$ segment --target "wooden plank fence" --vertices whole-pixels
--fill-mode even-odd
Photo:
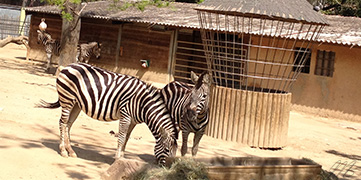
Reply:
[[[210,122],[206,130],[206,135],[220,139],[242,143],[246,144],[253,147],[268,148],[280,148],[285,146],[287,142],[287,137],[289,117],[291,101],[291,93],[280,94],[259,92],[242,90],[219,86],[215,86],[212,91],[212,95],[210,109]]]

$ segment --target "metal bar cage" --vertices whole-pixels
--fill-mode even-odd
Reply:
[[[206,56],[208,69],[212,72],[213,78],[216,85],[230,88],[270,93],[288,93],[304,66],[306,60],[310,55],[310,49],[313,41],[317,39],[325,24],[316,24],[301,22],[293,20],[286,21],[282,19],[252,16],[239,14],[216,13],[211,11],[198,11],[198,15],[201,28],[201,34]]]

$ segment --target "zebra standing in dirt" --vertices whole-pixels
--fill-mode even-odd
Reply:
[[[135,125],[143,122],[147,124],[156,140],[155,150],[155,155],[159,163],[164,164],[167,157],[176,155],[178,133],[175,124],[171,119],[168,111],[160,94],[158,89],[134,77],[111,72],[83,63],[72,64],[62,69],[58,76],[56,85],[58,94],[58,101],[54,103],[41,102],[40,107],[49,108],[62,108],[62,112],[60,120],[60,144],[59,146],[62,156],[66,156],[76,157],[76,154],[71,147],[70,142],[70,131],[71,127],[81,110],[91,117],[101,121],[111,121],[120,120],[116,158],[119,158],[123,156],[127,141]]]
[[[38,36],[37,41],[39,45],[40,43],[44,46],[47,57],[47,63],[46,67],[47,71],[50,69],[51,59],[53,54],[54,55],[59,56],[60,50],[60,41],[56,39],[52,39],[51,35],[48,33],[44,31],[37,30]]]
[[[101,43],[95,42],[88,42],[90,43],[85,43],[78,45],[77,50],[77,54],[76,58],[77,62],[81,62],[88,63],[92,55],[93,55],[97,58],[101,57],[100,56],[101,48]]]
[[[161,91],[162,96],[170,113],[172,118],[176,123],[182,131],[182,144],[181,153],[183,157],[187,152],[187,145],[188,137],[191,132],[195,133],[194,139],[193,141],[192,156],[195,156],[197,154],[199,143],[203,135],[209,120],[208,119],[209,108],[208,108],[210,92],[211,80],[211,76],[207,73],[202,73],[199,77],[193,72],[191,72],[191,79],[195,85],[191,86],[180,82],[174,81],[166,85]]]

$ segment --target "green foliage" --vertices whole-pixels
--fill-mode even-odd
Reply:
[[[131,2],[124,0],[113,0],[113,2],[111,6],[111,8],[117,8],[115,9],[125,10],[131,7],[134,7],[142,11],[144,11],[147,6],[165,7],[169,6],[171,2],[174,2],[174,0],[147,0],[131,1]]]
[[[190,180],[209,180],[208,176],[207,171],[205,164],[201,163],[189,158],[179,158],[172,164],[170,168],[162,167],[156,167],[144,169],[137,173],[133,178],[135,180]]]
[[[361,17],[361,0],[322,0],[324,1],[318,0],[308,0],[311,4],[315,5],[319,5],[321,1],[323,7],[321,12],[325,14],[333,15],[352,16]]]
[[[68,21],[72,21],[73,20],[73,16],[71,14],[64,11],[62,11],[61,14],[62,14],[62,18],[68,20]]]
[[[67,12],[65,12],[65,4],[66,0],[41,0],[41,2],[45,2],[44,1],[51,5],[55,5],[59,7],[62,10],[61,15],[62,13],[62,18],[68,20],[68,21],[72,21],[73,19],[73,17],[71,13]],[[69,3],[78,4],[79,4],[83,1],[81,0],[68,0]]]
[[[113,0],[113,2],[110,8],[114,8],[122,10],[125,10],[131,7],[134,7],[142,11],[144,11],[147,6],[155,6],[160,8],[169,6],[171,2],[175,2],[173,1],[179,2],[200,3],[204,1],[205,0],[141,0],[137,1],[117,0]],[[67,0],[39,0],[42,2],[46,2],[49,4],[58,6],[62,11],[62,18],[72,22],[73,18],[73,17],[71,13],[67,12],[65,12],[65,3]],[[96,0],[68,0],[69,4],[70,3],[77,4],[84,2],[98,1]]]

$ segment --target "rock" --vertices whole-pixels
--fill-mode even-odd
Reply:
[[[101,176],[102,180],[126,180],[131,179],[135,172],[139,171],[147,165],[147,163],[142,161],[131,159],[119,158],[121,159],[116,160],[108,169],[108,170],[101,174]]]

